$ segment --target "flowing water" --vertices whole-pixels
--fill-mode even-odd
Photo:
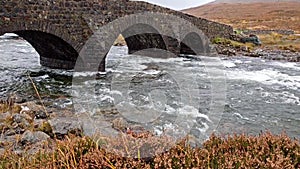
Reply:
[[[19,97],[24,98],[28,101],[37,99],[36,93],[30,80],[32,78],[43,100],[47,106],[62,109],[74,107],[73,103],[80,101],[75,107],[75,111],[94,111],[95,106],[100,109],[113,107],[126,113],[121,114],[133,123],[141,121],[150,125],[158,134],[166,128],[172,128],[173,121],[182,124],[183,120],[190,127],[190,122],[195,123],[191,130],[196,135],[208,130],[209,126],[213,126],[214,130],[223,134],[241,133],[258,134],[262,131],[268,130],[277,134],[285,131],[289,136],[299,138],[300,132],[300,64],[265,60],[259,58],[239,57],[221,58],[219,63],[217,58],[213,59],[205,57],[184,57],[165,59],[158,59],[126,54],[127,47],[112,47],[107,59],[107,73],[97,73],[94,79],[83,81],[81,77],[86,77],[90,73],[76,73],[64,70],[52,70],[39,65],[39,56],[33,48],[26,41],[15,39],[2,39],[0,41],[0,97],[4,99],[11,93],[16,93]],[[139,114],[136,110],[132,109],[133,105],[138,105],[140,111],[152,110],[151,112]],[[74,74],[76,84],[71,82]],[[93,88],[92,92],[87,92],[89,87]],[[90,103],[94,103],[94,107],[90,109]],[[112,115],[106,118],[113,118]]]

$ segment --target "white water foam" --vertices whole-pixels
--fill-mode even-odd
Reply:
[[[232,68],[237,66],[236,65],[234,62],[226,60],[223,60],[222,62],[224,66],[224,67],[228,68]]]
[[[257,71],[253,71],[237,70],[233,70],[235,71],[228,70],[226,74],[227,74],[227,78],[231,79],[240,80],[247,80],[259,82],[264,84],[269,85],[277,84],[288,87],[289,88],[294,90],[298,90],[300,87],[300,76],[291,76],[272,69],[262,69],[264,70]]]
[[[299,63],[291,62],[272,62],[271,65],[278,66],[285,68],[289,68],[297,70],[300,70],[300,64]]]

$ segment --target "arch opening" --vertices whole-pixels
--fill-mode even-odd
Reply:
[[[76,61],[78,57],[78,52],[69,44],[62,39],[61,38],[49,33],[41,32],[43,31],[27,30],[22,30],[18,31],[14,31],[13,34],[14,33],[26,40],[26,41],[30,43],[40,56],[40,65],[55,69],[73,69],[75,65]]]
[[[125,39],[126,42],[128,47],[128,53],[130,54],[146,49],[150,49],[150,48],[166,50],[167,48],[163,37],[159,32],[159,31],[149,25],[139,23],[141,24],[136,24],[131,26],[121,33]]]
[[[14,33],[6,33],[1,36],[0,34],[0,49],[1,53],[0,62],[0,100],[3,99],[4,100],[11,96],[15,97],[16,96],[20,99],[18,102],[22,103],[26,101],[29,101],[37,99],[35,90],[30,79],[32,79],[37,89],[39,89],[40,95],[42,99],[46,98],[50,99],[48,101],[52,102],[52,99],[62,95],[69,96],[65,87],[66,86],[70,85],[70,72],[64,71],[53,71],[41,66],[40,61],[40,57],[35,48],[27,41],[23,38],[19,36]]]
[[[204,53],[208,52],[208,47],[207,45],[203,43],[203,39],[196,33],[194,32],[190,32],[192,33],[187,34],[184,38],[180,43],[180,54],[186,54],[195,55],[200,53]]]
[[[132,54],[134,53],[148,56],[153,57],[157,56],[156,55],[155,53],[147,53],[147,49],[156,49],[167,50],[167,46],[163,37],[160,33],[158,33],[160,32],[151,26],[146,24],[136,24],[127,28],[127,29],[120,33],[120,34],[114,43],[113,46],[127,46],[127,52],[129,52],[125,54]],[[108,66],[107,62],[109,61],[109,60],[107,56],[111,54],[113,54],[112,47],[102,60],[99,65],[98,71],[104,72]]]

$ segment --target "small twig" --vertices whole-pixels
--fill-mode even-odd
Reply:
[[[28,77],[30,80],[36,93],[43,108],[45,113],[46,113],[47,117],[49,117],[49,114],[46,109],[44,105],[40,95],[35,84],[33,80],[28,73]]]
[[[126,137],[127,136],[122,133],[121,134],[122,139],[124,146],[125,150],[128,156],[129,155],[130,157],[130,155],[127,145],[125,144],[129,142],[128,141]],[[124,139],[124,137],[125,137],[125,138]]]
[[[108,157],[104,156],[104,157],[106,161],[107,162],[108,162],[110,168],[112,169],[116,169],[116,168],[113,164],[109,159]]]

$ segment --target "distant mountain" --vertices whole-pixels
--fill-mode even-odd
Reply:
[[[235,28],[248,29],[289,29],[294,30],[300,33],[300,0],[244,0],[217,0],[217,1],[201,6],[184,10],[183,12],[196,16],[201,17],[231,25]]]

